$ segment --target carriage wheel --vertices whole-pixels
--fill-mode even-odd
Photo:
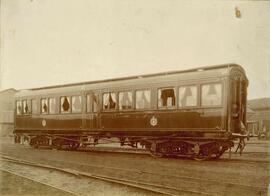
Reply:
[[[226,150],[226,149],[219,144],[215,142],[214,143],[206,144],[207,145],[202,145],[200,150],[199,154],[194,156],[193,159],[199,161],[214,159],[216,159],[220,157]]]
[[[222,156],[227,149],[226,147],[222,147],[219,152],[219,153],[216,154],[216,156],[210,158],[213,159],[217,159]]]
[[[52,143],[52,147],[58,150],[62,150],[63,148],[62,147],[62,143],[61,139],[54,139]]]
[[[69,145],[69,149],[71,150],[75,150],[79,147],[79,143],[77,142],[71,142]]]

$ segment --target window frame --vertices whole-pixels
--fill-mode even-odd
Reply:
[[[92,95],[91,97],[92,93],[88,93],[90,92],[86,93],[86,97],[85,95],[86,100],[85,105],[86,103],[86,111],[85,109],[86,113],[92,113],[92,109],[91,105],[92,101],[91,102]],[[89,97],[89,105],[88,102],[88,95]],[[89,107],[89,111],[88,109]]]
[[[49,107],[48,102],[48,98],[47,97],[45,98],[40,98],[40,114],[43,115],[48,115],[49,113]],[[47,108],[47,112],[45,113],[42,112],[42,100],[46,100]]]
[[[178,103],[178,97],[177,95],[178,91],[177,86],[170,86],[166,87],[161,87],[157,88],[157,101],[156,105],[157,109],[162,110],[164,110],[169,109],[167,110],[177,109]],[[159,90],[165,90],[167,89],[174,89],[175,95],[175,105],[173,106],[167,107],[169,106],[161,106],[160,108],[159,103]]]
[[[98,92],[93,92],[90,98],[91,110],[92,113],[98,113],[100,110],[100,93]],[[97,98],[97,109],[98,110],[94,111],[94,103],[93,98],[94,94]]]
[[[180,109],[194,108],[198,108],[201,107],[200,102],[200,85],[196,84],[185,84],[187,85],[183,85],[177,86],[177,108]],[[195,106],[180,106],[179,103],[180,99],[179,94],[180,91],[178,90],[182,87],[193,87],[191,86],[196,87],[197,92],[196,101],[197,102]]]
[[[200,84],[200,106],[203,108],[216,108],[223,107],[224,97],[224,83],[221,81],[217,81],[213,82],[209,82]],[[211,84],[220,84],[221,86],[221,100],[219,105],[203,105],[202,102],[202,86],[205,85],[209,85]]]
[[[72,106],[71,99],[71,95],[63,95],[59,97],[59,113],[61,114],[65,114],[63,115],[67,114],[71,114],[72,112]],[[62,97],[66,97],[69,98],[69,110],[67,111],[62,111],[62,102],[61,101]]]
[[[82,96],[80,95],[71,95],[70,98],[70,104],[71,108],[70,106],[71,113],[76,114],[81,114],[83,111],[83,103]],[[80,107],[80,111],[78,112],[74,112],[72,108],[73,108],[73,98],[75,97],[80,97],[81,99]]]
[[[31,112],[32,116],[34,114],[42,114],[38,112],[40,112],[39,109],[38,105],[39,107],[38,103],[38,99],[32,98],[31,101]],[[33,102],[34,104],[33,100],[35,100],[36,104],[36,110],[37,111],[33,112]]]
[[[152,89],[150,88],[143,88],[141,89],[136,89],[134,92],[134,109],[140,111],[146,110],[150,110],[153,109],[152,106]],[[150,102],[149,100],[150,107],[148,108],[139,108],[135,107],[137,106],[137,91],[149,91],[150,93]]]
[[[23,114],[22,101],[23,100],[16,100],[16,116],[22,116]],[[18,114],[18,108],[17,104],[18,102],[22,103],[20,104],[21,108],[21,112],[22,113]]]
[[[95,92],[87,92],[85,97],[86,99],[86,113],[98,113],[100,110],[100,102],[99,97],[100,99],[99,94],[101,93]],[[96,96],[97,98],[97,109],[98,110],[94,111],[94,105],[93,96]],[[88,103],[88,95],[89,97],[89,106]],[[89,111],[88,109],[89,107]]]
[[[117,103],[118,107],[118,110],[121,111],[129,111],[134,110],[134,90],[124,90],[122,91],[118,91],[118,97],[117,95],[118,99],[118,103],[117,101],[118,105]],[[124,93],[125,92],[131,92],[131,108],[125,109],[120,109],[120,95],[119,97],[120,93]]]
[[[47,98],[48,100],[48,113],[49,115],[53,115],[58,114],[57,107],[57,98],[55,97],[49,97]],[[54,105],[55,109],[55,112],[53,113],[51,113],[51,109],[50,104],[50,102],[51,104],[50,99],[55,99],[55,107]]]
[[[103,92],[102,94],[102,108],[101,106],[102,111],[106,112],[117,111],[118,109],[118,92],[114,91],[109,91],[107,92]],[[106,109],[103,107],[104,105],[104,99],[103,98],[104,94],[112,94],[110,93],[115,93],[115,105],[116,103],[115,108],[111,109]]]
[[[31,115],[31,111],[32,113],[31,109],[32,105],[31,105],[32,103],[31,104],[31,99],[23,99],[21,100],[22,102],[22,115],[26,116]],[[28,113],[26,113],[24,112],[25,108],[25,104],[24,104],[26,102],[27,107],[28,105]],[[30,106],[29,105],[29,101],[30,103],[31,106]]]

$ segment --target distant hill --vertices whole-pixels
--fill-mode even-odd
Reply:
[[[270,98],[258,98],[260,99],[256,99],[248,100],[248,107],[253,110],[262,110],[269,109],[270,111]]]

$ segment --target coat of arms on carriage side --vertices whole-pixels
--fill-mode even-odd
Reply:
[[[150,123],[152,126],[156,126],[158,122],[157,118],[154,116],[150,119]]]

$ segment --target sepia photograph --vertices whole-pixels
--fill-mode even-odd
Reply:
[[[270,0],[117,0],[0,0],[0,195],[7,196],[66,195],[115,196],[270,196]]]

